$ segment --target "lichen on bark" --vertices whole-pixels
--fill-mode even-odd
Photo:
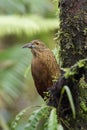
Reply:
[[[72,89],[73,93],[74,101],[75,99],[77,103],[79,102],[79,104],[78,104],[76,104],[80,106],[78,111],[77,112],[77,116],[75,120],[74,121],[71,117],[70,120],[71,120],[70,123],[71,127],[76,130],[86,130],[87,128],[87,69],[84,71],[80,78],[78,78],[80,74],[81,73],[79,70],[79,72],[75,70],[77,68],[75,68],[74,64],[78,65],[78,67],[82,67],[82,65],[83,65],[83,68],[85,68],[86,64],[80,64],[85,60],[78,62],[79,60],[87,58],[87,0],[58,0],[58,7],[60,10],[59,19],[60,17],[60,26],[57,37],[57,42],[60,47],[59,57],[61,62],[61,67],[64,68],[73,68],[70,66],[74,66],[74,69],[74,70],[70,69],[70,72],[69,72],[65,74],[66,78],[67,78],[68,75],[68,78],[73,75],[78,76],[77,78],[75,77],[72,78],[76,78],[77,82],[73,83],[77,88],[76,91],[80,92],[79,93],[77,96],[77,99],[74,95],[73,87]],[[55,88],[61,87],[59,82],[60,82],[59,80],[55,86]],[[65,82],[68,83],[68,81],[66,82],[66,79],[61,81]],[[62,78],[58,79],[60,80]],[[65,128],[66,130],[68,129],[66,128]],[[72,83],[72,79],[71,82]],[[71,84],[71,88],[72,86]],[[75,91],[75,87],[74,89]],[[77,72],[77,75],[76,74]],[[63,102],[64,104],[64,101]]]
[[[63,67],[69,67],[77,62],[78,60],[86,58],[87,54],[87,1],[85,0],[60,0],[59,4],[60,12],[60,28],[59,32],[60,34],[58,35],[60,43],[59,42],[61,49],[60,53],[61,65]]]

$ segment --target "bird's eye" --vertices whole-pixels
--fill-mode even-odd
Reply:
[[[36,42],[36,45],[39,45],[39,42]]]

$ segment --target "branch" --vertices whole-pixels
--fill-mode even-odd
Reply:
[[[79,100],[78,98],[80,93],[79,92],[79,83],[80,79],[83,75],[84,74],[85,76],[87,69],[87,59],[82,59],[84,60],[80,60],[75,64],[64,72],[65,73],[61,75],[61,76],[49,91],[50,95],[48,103],[48,105],[53,106],[57,108],[59,103],[60,96],[62,88],[66,85],[70,88],[72,94],[76,109],[79,109]],[[62,108],[62,111],[67,108],[68,108],[69,104],[68,99],[67,101],[66,93],[63,97],[62,102],[62,106],[61,104]],[[87,80],[86,78],[85,80]]]

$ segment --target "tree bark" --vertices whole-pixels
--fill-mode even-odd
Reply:
[[[69,67],[77,62],[78,60],[86,58],[87,54],[87,0],[60,0],[59,4],[60,12],[60,32],[59,36],[60,42],[61,51],[60,52],[60,56],[62,63],[62,67]]]
[[[67,112],[67,114],[63,113],[63,115],[60,114],[60,116],[68,122],[69,126],[70,127],[65,127],[67,126],[63,124],[64,126],[64,130],[69,130],[67,129],[74,130],[86,130],[87,128],[87,65],[85,60],[87,57],[87,0],[59,0],[58,4],[58,8],[60,9],[59,19],[60,17],[60,27],[58,33],[57,40],[58,44],[60,47],[60,52],[59,52],[61,67],[64,68],[70,68],[68,73],[68,77],[65,76],[67,72],[63,73],[56,83],[50,91],[50,98],[48,104],[57,108],[58,108],[59,101],[61,90],[65,84],[66,85],[69,86],[70,89],[74,100],[76,111],[76,119],[74,119],[70,116],[69,112],[70,108]],[[67,102],[66,95],[64,95],[64,97],[62,100],[62,108],[60,111],[60,113],[70,104]],[[85,62],[83,65],[83,61],[85,61]],[[66,118],[67,116],[65,115],[68,115],[68,118]]]
[[[65,68],[69,67],[73,65],[78,61],[81,59],[87,58],[87,0],[61,0],[59,1],[60,15],[60,32],[59,36],[60,42],[59,44],[61,49],[60,52],[61,66]],[[75,96],[74,100],[77,102],[79,102],[76,107],[80,108],[79,109],[76,110],[80,112],[78,112],[77,117],[75,121],[73,119],[73,124],[75,125],[71,125],[72,128],[76,130],[86,130],[87,128],[87,110],[85,113],[81,108],[77,107],[82,105],[79,104],[82,102],[84,103],[87,108],[86,104],[87,100],[87,87],[81,88],[79,82],[81,80],[78,80],[78,82],[75,86],[79,92],[76,99],[76,96],[74,95]],[[87,81],[87,70],[85,70],[83,74],[85,75],[85,81]],[[77,101],[77,100],[81,99],[79,100],[81,101]],[[74,90],[76,89],[74,88],[73,88]],[[71,121],[72,123],[72,118]],[[79,87],[78,85],[79,83]],[[85,86],[84,84],[83,86]],[[81,93],[82,92],[84,93]]]

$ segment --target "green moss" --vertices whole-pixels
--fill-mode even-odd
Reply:
[[[87,64],[86,66],[87,62],[87,59],[82,59],[84,60],[80,60],[74,65],[70,68],[62,69],[66,72],[65,73],[64,75],[66,79],[72,76],[73,76],[78,73],[78,70],[79,68],[83,68],[87,69]]]
[[[82,60],[77,63],[79,68],[84,67],[85,62]]]
[[[80,69],[82,67],[87,68],[87,64],[86,66],[87,62],[87,59],[82,59],[84,60],[80,60],[77,64]]]
[[[69,67],[74,64],[77,63],[75,62],[81,59],[84,59],[87,55],[87,44],[86,46],[87,41],[86,37],[87,33],[87,29],[86,24],[84,21],[85,13],[82,8],[82,10],[77,10],[75,14],[75,15],[71,13],[69,14],[68,15],[67,11],[65,7],[64,10],[61,11],[60,16],[60,30],[59,28],[60,33],[58,33],[59,37],[58,35],[59,39],[58,39],[60,43],[61,52],[60,50],[60,58],[62,62],[60,63],[62,63],[62,67]]]
[[[86,104],[83,100],[80,105],[82,110],[86,113],[87,113],[87,109]]]
[[[76,74],[76,71],[72,71],[69,69],[67,69],[66,73],[64,75],[66,79]]]
[[[87,89],[87,82],[86,84],[84,74],[83,76],[80,80],[80,88],[86,89],[85,88]]]

